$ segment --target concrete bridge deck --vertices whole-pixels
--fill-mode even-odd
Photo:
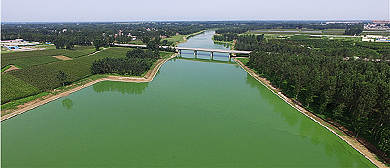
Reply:
[[[211,53],[215,52],[222,53],[226,53],[243,54],[249,54],[253,51],[240,51],[234,50],[216,49],[212,49],[198,48],[180,47],[171,47],[180,51],[181,50],[191,50],[195,52],[200,51],[211,52]],[[115,44],[117,43],[113,44],[116,46],[125,47],[136,47],[145,48],[148,46],[144,45],[126,44]],[[160,46],[160,48],[167,48],[171,46],[169,46]]]

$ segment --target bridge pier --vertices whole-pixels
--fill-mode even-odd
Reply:
[[[194,58],[197,58],[197,52],[198,51],[194,50]]]
[[[178,50],[178,51],[181,56],[181,49]]]
[[[213,52],[211,51],[210,59],[213,60]]]

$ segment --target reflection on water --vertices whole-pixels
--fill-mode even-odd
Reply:
[[[232,45],[233,44],[227,43],[222,42],[214,41],[214,44],[221,45],[225,46],[224,47],[229,49]]]
[[[288,111],[284,109],[285,107],[281,104],[286,102],[281,101],[275,101],[270,99],[269,98],[268,103],[270,103],[274,109],[275,112],[280,113],[281,117],[287,122],[289,126],[293,126],[299,122],[300,121],[298,115],[291,113],[291,111]],[[272,92],[266,91],[265,90],[263,86],[255,79],[250,75],[248,73],[247,76],[246,83],[248,84],[253,88],[254,88],[264,92],[259,93],[265,96],[263,97],[272,97],[274,96]]]
[[[222,60],[208,59],[197,58],[193,58],[183,57],[183,55],[181,54],[179,54],[178,57],[175,57],[175,61],[176,59],[181,60],[186,60],[200,62],[206,62],[215,63],[228,64],[232,64],[237,65],[230,57],[230,59],[226,61]]]
[[[66,99],[62,100],[62,103],[63,107],[68,108],[66,109],[71,109],[73,106],[73,101],[70,99],[69,98],[65,98]]]
[[[310,140],[310,143],[317,146],[324,146],[325,152],[327,156],[337,158],[341,167],[355,167],[368,166],[359,161],[359,154],[346,143],[342,141],[337,137],[327,130],[318,124],[313,124],[314,121],[311,120],[302,114],[301,116],[297,110],[296,113],[291,113],[291,110],[286,110],[286,103],[282,101],[278,101],[269,99],[268,103],[272,105],[274,112],[279,113],[282,118],[286,121],[290,127],[299,127],[298,132],[294,131],[288,130],[290,128],[279,128],[273,124],[275,129],[285,129],[285,131],[288,131],[293,134],[298,134],[302,139],[306,139]],[[265,91],[264,87],[260,85],[258,81],[248,74],[247,75],[246,83],[250,85],[253,88],[257,88],[264,97],[270,98],[275,97],[277,100],[276,96],[273,96],[271,92]],[[351,158],[350,156],[354,155],[357,157]],[[345,150],[339,150],[343,148]]]
[[[149,83],[147,82],[138,83],[124,82],[104,81],[97,84],[93,85],[93,90],[98,93],[109,92],[119,92],[123,94],[129,94],[138,95],[144,93]]]

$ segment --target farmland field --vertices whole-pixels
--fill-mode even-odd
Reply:
[[[390,30],[365,30],[360,34],[363,35],[379,35],[386,36],[390,36]]]
[[[23,69],[8,72],[12,75],[18,78],[29,84],[30,84],[38,88],[42,91],[46,91],[60,86],[60,82],[57,80],[56,75],[56,71],[53,69],[40,65],[41,66],[35,66]]]
[[[263,29],[259,30],[253,30],[246,33],[249,34],[271,34],[290,35],[301,34],[312,35],[343,35],[345,31],[344,29],[329,29],[323,30],[305,29]]]
[[[61,50],[38,50],[36,51],[15,52],[10,53],[6,53],[2,54],[1,61],[1,66],[4,67],[8,65],[16,65],[22,68],[27,68],[32,66],[53,62],[58,61],[60,60],[51,56],[60,55],[64,52]]]
[[[37,50],[33,51],[15,52],[2,53],[1,64],[2,68],[8,65],[16,65],[22,68],[27,68],[33,66],[50,63],[52,62],[61,61],[58,59],[51,56],[55,56],[62,55],[72,58],[75,58],[87,55],[94,52],[94,50],[93,46],[77,46],[72,50],[57,49],[47,50]]]
[[[69,74],[68,79],[70,81],[75,81],[87,76],[90,75],[91,71],[90,69],[91,65],[91,64],[86,63],[78,61],[79,60],[70,60],[66,61],[61,61],[43,65],[42,66],[58,71],[61,70],[68,74]]]
[[[40,92],[38,88],[31,85],[7,73],[1,75],[1,103],[8,102],[11,100],[13,100],[36,94]]]
[[[62,55],[65,56],[72,58],[76,58],[80,57],[85,56],[94,52],[95,52],[95,48],[92,46],[78,46],[77,48],[76,46],[72,52],[66,52]]]
[[[93,62],[105,58],[122,58],[126,56],[126,52],[132,49],[128,48],[110,48],[92,55],[88,54],[95,50],[90,47],[77,47],[77,49],[69,51],[70,50],[49,50],[37,52],[19,52],[13,55],[12,56],[18,56],[23,58],[21,59],[11,59],[11,55],[8,55],[9,60],[12,60],[12,63],[19,63],[15,65],[23,65],[24,69],[14,70],[6,73],[2,75],[2,104],[11,101],[28,96],[60,87],[61,85],[57,78],[57,73],[61,70],[65,72],[68,76],[65,82],[69,83],[77,81],[91,75],[91,71],[90,68]],[[52,57],[54,55],[62,55],[74,58],[73,60],[62,61],[56,58]],[[166,57],[172,53],[161,51],[160,54],[162,57]],[[41,56],[33,56],[38,53]],[[13,85],[13,83],[18,83],[20,84]]]
[[[109,57],[110,58],[122,58],[126,56],[126,52],[132,49],[126,48],[111,48],[107,50],[105,50],[103,51],[90,56],[86,56],[75,59],[81,62],[83,62],[87,64],[92,65],[93,62],[97,60]]]

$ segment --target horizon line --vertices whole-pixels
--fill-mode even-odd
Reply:
[[[145,23],[156,22],[261,22],[280,21],[285,21],[289,22],[298,21],[303,21],[307,22],[312,21],[318,22],[329,21],[361,21],[361,22],[377,20],[384,20],[382,19],[369,19],[371,20],[363,19],[350,19],[342,20],[344,19],[339,19],[321,20],[323,19],[315,20],[310,19],[306,20],[281,20],[283,19],[277,20],[273,20],[269,19],[271,20],[177,20],[153,21],[11,21],[1,22],[1,24],[16,23],[137,23],[141,22]]]

